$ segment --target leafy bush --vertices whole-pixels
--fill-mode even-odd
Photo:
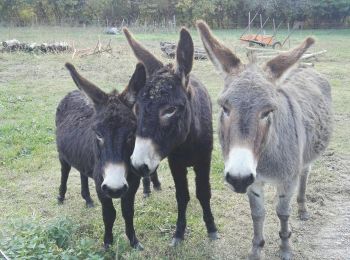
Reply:
[[[1,223],[0,244],[0,248],[5,251],[8,257],[12,259],[62,259],[66,260],[85,259],[110,259],[114,257],[114,253],[110,250],[105,252],[100,244],[93,239],[84,237],[79,232],[79,225],[66,218],[63,218],[47,224],[43,223],[36,219],[24,219],[12,221],[10,224]]]

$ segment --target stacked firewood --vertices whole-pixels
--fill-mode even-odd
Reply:
[[[175,58],[176,54],[176,45],[175,43],[167,42],[160,42],[160,48],[164,53],[167,57],[171,58]],[[199,60],[207,59],[207,55],[204,49],[199,47],[194,46],[194,59]]]
[[[0,44],[2,45],[1,52],[13,52],[17,51],[41,53],[54,53],[67,52],[71,52],[72,50],[71,46],[66,42],[44,43],[39,44],[35,43],[22,43],[19,41],[15,39],[11,40],[4,41]]]

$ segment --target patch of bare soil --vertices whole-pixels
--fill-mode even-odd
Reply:
[[[350,201],[341,201],[338,203],[336,203],[336,208],[332,210],[329,214],[328,222],[325,226],[321,227],[321,229],[317,236],[314,240],[317,250],[315,252],[315,258],[322,259],[350,259]]]
[[[336,187],[330,187],[331,195],[328,199],[327,206],[323,213],[322,220],[323,224],[316,228],[310,246],[314,247],[314,255],[310,255],[310,259],[350,259],[350,183],[349,166],[350,158],[339,158],[327,164],[339,173],[337,182],[333,184]]]

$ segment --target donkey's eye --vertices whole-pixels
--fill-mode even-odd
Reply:
[[[229,117],[230,111],[227,107],[223,106],[222,107],[223,112],[227,117],[228,115]]]
[[[139,114],[138,113],[138,105],[136,104],[134,105],[132,110],[135,115]]]
[[[270,110],[263,112],[261,115],[261,119],[267,119],[272,112],[274,110]]]
[[[99,142],[103,143],[103,137],[101,133],[97,132],[96,133],[96,137]]]
[[[171,107],[169,107],[162,112],[162,116],[165,117],[169,118],[175,114],[177,110],[177,107],[173,106]]]

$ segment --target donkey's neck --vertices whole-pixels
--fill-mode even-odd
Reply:
[[[278,105],[276,110],[272,116],[272,122],[268,140],[259,160],[259,165],[265,172],[272,171],[281,174],[288,174],[291,170],[300,165],[301,161],[302,150],[301,143],[302,133],[299,126],[301,120],[299,111],[294,99],[287,94],[283,89],[278,89],[277,96]]]

